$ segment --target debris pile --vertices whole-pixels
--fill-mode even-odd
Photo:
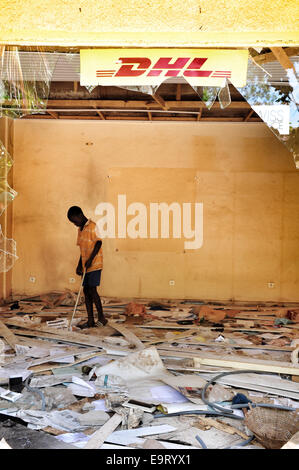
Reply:
[[[131,301],[104,299],[103,308],[109,323],[104,327],[79,329],[86,315],[84,304],[79,305],[70,331],[69,324],[76,298],[69,291],[20,300],[0,307],[0,418],[14,426],[24,425],[24,434],[34,431],[44,442],[45,436],[65,448],[108,449],[144,448],[149,449],[249,448],[298,448],[299,416],[299,367],[298,363],[299,331],[297,306],[210,303],[186,301],[181,302]],[[14,448],[14,442],[3,426],[0,435],[0,446]]]

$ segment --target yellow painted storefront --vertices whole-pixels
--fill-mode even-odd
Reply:
[[[108,47],[171,47],[228,46],[235,47],[255,45],[260,46],[266,45],[270,46],[299,45],[298,31],[299,5],[296,0],[156,0],[149,1],[139,0],[107,0],[103,1],[85,0],[7,0],[1,0],[0,19],[1,26],[0,41],[5,44],[25,44],[67,46],[81,45]]]

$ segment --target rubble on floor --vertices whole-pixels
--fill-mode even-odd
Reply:
[[[85,307],[81,298],[72,324],[69,328],[77,295],[69,290],[14,301],[0,307],[0,448],[19,448],[23,446],[14,437],[20,428],[25,429],[32,448],[139,449],[179,449],[298,448],[299,416],[299,306],[295,304],[286,305],[189,301],[170,301],[103,299],[103,309],[109,324],[103,327],[80,329],[80,325],[86,321]]]

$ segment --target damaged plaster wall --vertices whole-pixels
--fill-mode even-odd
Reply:
[[[14,121],[11,119],[3,116],[0,120],[0,140],[4,145],[8,152],[13,156],[13,137]],[[2,229],[3,235],[9,239],[13,237],[12,233],[13,227],[13,204],[8,204],[6,208],[0,217],[0,224]],[[12,284],[12,270],[5,273],[0,272],[0,300],[7,297],[11,294]],[[13,170],[14,172],[13,165],[8,174],[7,181],[10,186],[13,186]]]
[[[238,45],[277,43],[296,44],[296,30],[298,33],[298,2],[294,0],[265,0],[261,2],[257,0],[224,0],[154,0],[148,3],[141,0],[120,0],[96,2],[92,0],[45,0],[41,2],[37,0],[2,0],[0,15],[1,28],[0,39],[3,43],[60,44],[101,45],[105,46],[120,45],[131,45],[143,47],[147,45],[163,46],[188,44],[196,46],[201,44]],[[258,39],[257,31],[261,33]]]
[[[35,120],[15,120],[14,127],[14,187],[19,194],[14,203],[14,238],[17,242],[19,259],[13,270],[13,294],[37,294],[67,288],[78,289],[78,278],[74,273],[79,254],[76,244],[76,228],[66,220],[66,211],[72,205],[80,205],[88,216],[96,221],[95,208],[102,201],[112,202],[117,210],[117,194],[127,194],[127,206],[132,202],[142,202],[147,208],[150,202],[203,202],[204,237],[203,246],[197,250],[184,250],[184,239],[104,239],[104,268],[101,290],[102,295],[128,297],[260,300],[299,301],[299,259],[298,248],[299,226],[299,173],[295,168],[293,157],[263,123],[171,123],[55,121]],[[70,278],[76,278],[76,284],[70,283]],[[175,285],[169,285],[169,280],[175,280]],[[269,288],[268,283],[274,283],[274,288]]]

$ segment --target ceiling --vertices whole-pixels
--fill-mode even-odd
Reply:
[[[223,109],[217,98],[210,111],[191,86],[183,79],[171,78],[164,82],[155,93],[142,93],[128,89],[110,86],[98,86],[89,92],[86,88],[80,86],[80,53],[45,52],[41,54],[37,52],[19,51],[22,72],[24,80],[42,81],[46,79],[50,86],[46,110],[33,114],[25,113],[22,119],[79,119],[102,120],[135,120],[158,121],[172,120],[193,121],[261,122],[260,118],[238,91],[230,83],[229,88],[231,99],[231,104]],[[269,84],[289,87],[286,71],[277,60],[273,60],[273,56],[268,52],[249,59],[248,66],[247,83],[257,82],[264,83],[265,75]],[[1,79],[10,79],[4,71],[9,69],[9,53],[5,52]],[[299,62],[299,55],[294,55],[289,59],[294,63]],[[298,53],[297,49],[291,53]],[[7,102],[7,106],[14,106]]]

